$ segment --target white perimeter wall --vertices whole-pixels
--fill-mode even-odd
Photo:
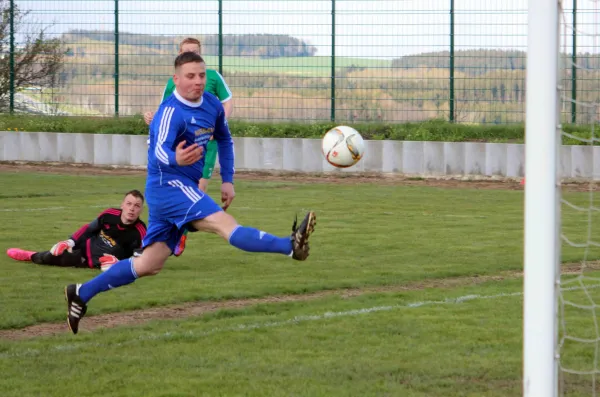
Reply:
[[[399,173],[414,175],[465,175],[519,177],[524,176],[524,144],[399,141],[366,141],[366,155],[356,166],[343,171],[339,171],[324,161],[320,149],[320,140],[293,138],[235,138],[236,170],[266,170],[304,172],[370,172]],[[83,163],[98,165],[123,165],[144,166],[147,160],[147,136],[93,134],[0,131],[0,161],[21,161]],[[561,176],[567,178],[584,178],[600,176],[600,147],[578,146],[563,146],[561,154]]]

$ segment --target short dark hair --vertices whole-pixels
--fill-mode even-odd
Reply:
[[[144,197],[142,193],[139,190],[135,189],[126,193],[124,197],[126,197],[129,195],[131,195],[137,198],[141,199],[143,205],[144,201]]]
[[[193,62],[196,63],[205,63],[204,59],[198,54],[194,52],[184,52],[177,56],[174,62],[174,66],[176,69],[181,66],[185,64]]]
[[[190,37],[187,37],[180,42],[179,47],[180,52],[182,48],[185,44],[193,44],[197,45],[200,49],[201,51],[201,43],[198,39]]]

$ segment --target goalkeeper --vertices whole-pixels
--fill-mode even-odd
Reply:
[[[11,248],[7,250],[7,255],[13,259],[21,261],[30,261],[37,264],[64,267],[93,268],[105,271],[119,260],[131,257],[139,249],[146,234],[146,226],[139,216],[142,210],[144,199],[142,193],[137,190],[133,190],[126,193],[120,208],[109,208],[100,213],[96,219],[82,227],[70,236],[67,240],[58,242],[48,251],[40,252],[28,251],[17,248]]]
[[[232,93],[222,75],[215,70],[206,69],[206,80],[205,92],[209,92],[217,97],[223,106],[226,120],[232,115],[233,107]],[[209,179],[211,179],[217,155],[217,144],[212,138],[208,143],[205,155],[203,174],[199,184],[199,189],[206,193]],[[194,52],[201,56],[201,45],[200,41],[194,38],[187,38],[182,40],[179,46],[179,54],[186,52]],[[163,92],[161,103],[171,95],[175,89],[175,85],[172,76],[167,83]],[[150,125],[154,115],[154,112],[145,112],[144,117],[146,124]]]

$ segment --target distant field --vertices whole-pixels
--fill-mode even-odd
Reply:
[[[286,73],[307,75],[314,76],[331,76],[331,57],[295,57],[268,59],[264,59],[253,57],[223,57],[223,69],[229,72],[255,72]],[[387,68],[391,67],[391,60],[387,60],[356,58],[336,57],[335,62],[336,69],[352,67],[361,68]],[[204,58],[209,66],[216,69],[218,65],[218,56],[205,56]]]
[[[331,57],[325,56],[299,57],[261,58],[257,56],[223,56],[223,68],[228,72],[244,72],[267,71],[271,73],[291,73],[306,74],[313,76],[329,75],[331,71]],[[83,42],[66,43],[67,45],[76,49],[74,56],[64,58],[67,64],[75,64],[97,66],[111,66],[114,61],[114,44],[106,42],[87,40]],[[150,61],[153,68],[170,68],[173,61],[177,54],[151,49],[146,47],[140,48],[130,45],[119,45],[121,66],[136,65],[146,67]],[[390,68],[392,63],[392,59],[374,59],[347,57],[335,57],[336,68],[354,67],[359,68]],[[219,64],[219,57],[212,55],[204,55],[205,62],[212,68],[217,69]]]

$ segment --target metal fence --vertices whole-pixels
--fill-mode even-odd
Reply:
[[[437,118],[462,123],[513,123],[524,122],[527,0],[311,0],[203,0],[187,1],[165,0],[1,0],[9,22],[1,59],[9,65],[10,82],[7,102],[11,111],[100,116],[139,114],[158,106],[181,39],[194,36],[203,42],[202,52],[208,66],[222,74],[234,95],[234,119],[307,122],[315,121],[403,123]],[[564,15],[578,28],[562,34],[564,56],[582,67],[565,68],[563,88],[570,95],[590,101],[598,98],[597,55],[589,50],[591,41],[577,36],[579,30],[590,30],[594,22],[585,15],[592,13],[592,0],[570,0],[564,6]],[[45,28],[45,39],[59,39],[64,51],[62,66],[53,78],[42,83],[19,81],[16,68],[28,36]],[[585,122],[576,106],[570,104],[562,109],[567,121]]]

